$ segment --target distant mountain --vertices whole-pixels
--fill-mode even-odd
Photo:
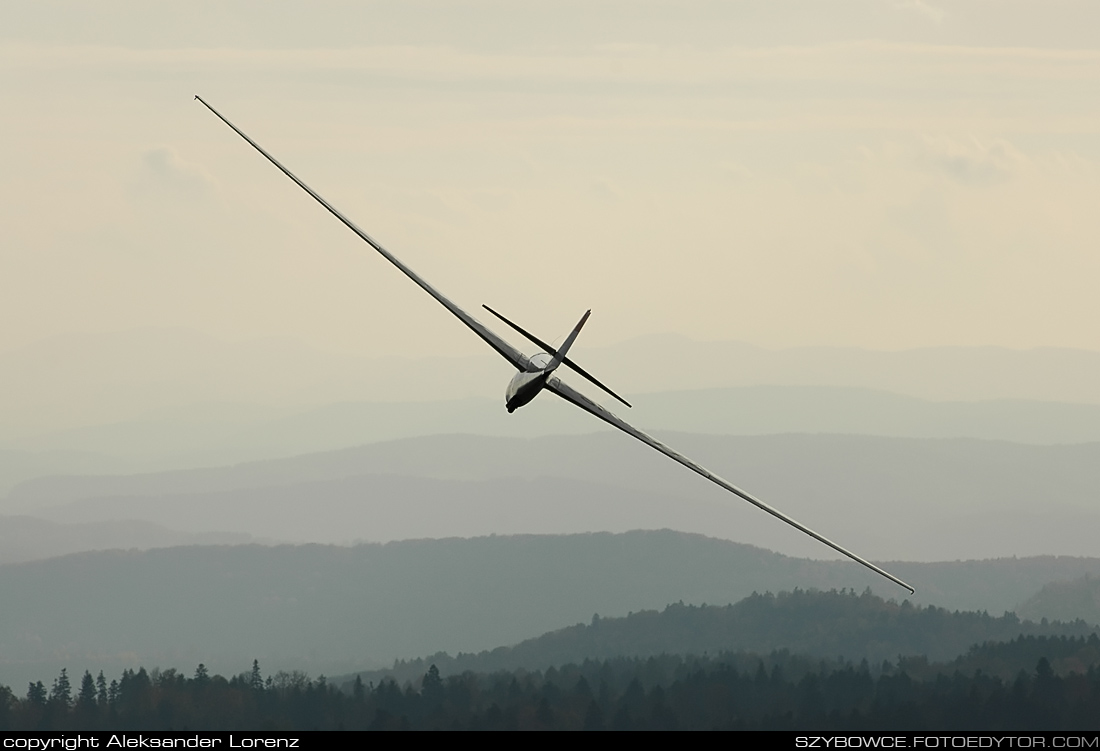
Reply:
[[[1100,441],[1100,405],[1049,401],[993,399],[970,401],[936,401],[871,389],[835,386],[762,385],[643,394],[638,397],[634,413],[645,427],[681,432],[733,435],[756,435],[786,433],[821,433],[923,438],[972,438],[1032,444],[1078,443]]]
[[[487,351],[460,357],[383,358],[321,352],[289,339],[261,339],[233,342],[182,329],[145,329],[101,334],[69,334],[0,353],[0,495],[21,481],[56,473],[104,474],[161,471],[279,458],[403,438],[455,433],[525,437],[585,433],[609,429],[556,399],[540,399],[513,416],[504,412],[502,398],[510,370]],[[584,351],[583,363],[636,403],[628,417],[648,430],[733,435],[796,433],[881,435],[897,437],[993,439],[1035,444],[1100,442],[1100,352],[1052,349],[946,348],[888,352],[826,347],[771,350],[735,342],[700,342],[665,334]]]
[[[185,424],[195,416],[190,404],[223,404],[216,421],[229,426],[242,419],[275,419],[303,409],[336,402],[452,400],[474,398],[500,401],[509,376],[508,367],[472,340],[466,357],[380,358],[320,351],[290,339],[259,339],[230,342],[185,329],[139,329],[121,332],[59,336],[0,353],[0,441],[87,426],[173,418]],[[1035,400],[1100,405],[1100,352],[1047,348],[1017,350],[989,347],[930,348],[888,352],[844,348],[812,347],[772,350],[737,342],[701,342],[674,335],[652,335],[610,346],[577,351],[578,362],[623,394],[752,386],[818,386],[869,389],[936,401]]]
[[[470,399],[424,402],[341,402],[306,408],[267,409],[230,404],[197,404],[132,420],[82,426],[21,437],[11,443],[23,451],[84,452],[159,469],[241,461],[337,449],[360,444],[427,435],[457,433],[523,437],[594,432],[602,425],[554,400],[538,400],[518,415],[508,416],[500,399]],[[995,400],[938,402],[863,388],[807,386],[746,386],[651,393],[635,396],[635,410],[623,412],[645,429],[729,435],[756,435],[786,433],[831,433],[929,438],[972,438],[1042,444],[1100,441],[1100,405],[1018,400]]]
[[[1100,351],[1057,348],[1011,349],[995,347],[935,347],[893,351],[878,351],[841,347],[804,347],[769,349],[734,341],[699,342],[675,334],[642,337],[586,353],[582,365],[608,379],[626,363],[646,363],[644,368],[630,368],[632,384],[612,381],[630,393],[756,385],[804,385],[866,388],[937,401],[1008,399],[1100,403]]]
[[[212,468],[127,476],[41,478],[18,485],[0,505],[4,513],[30,515],[61,523],[138,519],[185,532],[232,532],[294,542],[339,542],[496,534],[613,531],[662,527],[709,534],[806,557],[829,557],[830,550],[725,492],[631,438],[616,432],[577,436],[550,436],[531,440],[454,435],[413,438],[285,459]],[[1030,446],[993,441],[905,439],[832,435],[716,436],[660,434],[669,444],[815,529],[867,557],[932,561],[1054,554],[1100,556],[1100,510],[1095,509],[1095,488],[1100,486],[1100,443],[1053,446]]]
[[[13,450],[0,448],[0,496],[4,495],[14,486],[27,480],[45,476],[58,475],[120,473],[140,471],[141,465],[122,458],[81,451],[57,450]],[[159,466],[145,469],[159,469]]]
[[[170,530],[147,522],[130,520],[69,524],[52,522],[25,516],[0,516],[0,564],[38,560],[91,550],[120,549],[135,549],[140,550],[187,545],[245,544],[258,541],[246,534],[213,532],[192,533]]]
[[[676,603],[725,605],[767,591],[872,587],[875,593],[900,600],[901,591],[851,562],[820,562],[783,556],[750,546],[669,531],[559,536],[525,536],[413,541],[355,546],[214,546],[95,552],[0,567],[0,684],[19,686],[67,667],[73,675],[88,669],[118,673],[123,667],[167,665],[188,671],[202,661],[214,672],[234,674],[259,659],[267,671],[299,669],[329,673],[391,663],[396,657],[489,650],[572,624],[591,622],[594,612],[608,618]],[[1042,558],[931,564],[893,563],[889,567],[918,587],[919,603],[999,614],[1049,582],[1100,573],[1100,559]]]
[[[1060,619],[1080,618],[1095,623],[1100,623],[1100,575],[1093,573],[1068,581],[1055,581],[1047,584],[1038,592],[1020,604],[1016,609],[1022,616],[1037,619],[1041,618]]]

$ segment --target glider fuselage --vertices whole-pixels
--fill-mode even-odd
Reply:
[[[527,366],[528,370],[518,372],[511,380],[506,391],[506,410],[510,413],[532,401],[544,387],[550,374],[544,370],[552,360],[547,353],[537,353],[530,358]]]

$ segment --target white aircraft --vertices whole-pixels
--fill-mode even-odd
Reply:
[[[509,413],[529,403],[543,390],[549,391],[650,446],[725,489],[913,593],[914,588],[886,571],[828,539],[673,450],[651,436],[631,425],[563,382],[553,373],[564,364],[627,406],[627,402],[582,369],[566,356],[591,312],[587,311],[559,349],[553,348],[487,306],[488,311],[545,351],[529,357],[522,353],[442,294],[409,268],[286,168],[270,154],[197,95],[198,100],[288,177],[315,199],[346,226],[451,312],[517,369],[506,391],[506,407]]]

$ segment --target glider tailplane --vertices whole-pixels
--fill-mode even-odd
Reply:
[[[565,343],[559,350],[535,336],[488,306],[482,305],[485,309],[542,349],[554,359],[546,369],[547,373],[557,368],[559,364],[563,364],[626,406],[631,407],[630,403],[611,390],[565,355],[591,311],[587,312]]]

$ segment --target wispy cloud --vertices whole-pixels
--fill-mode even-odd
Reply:
[[[143,174],[143,182],[154,184],[162,189],[166,189],[196,197],[211,195],[217,188],[217,183],[202,167],[186,161],[171,147],[158,147],[146,151],[142,154]]]
[[[1003,139],[984,141],[974,137],[963,140],[958,140],[946,137],[925,137],[922,161],[961,184],[979,185],[1003,182],[1011,178],[1028,159],[1011,144]]]
[[[894,5],[899,8],[915,12],[934,22],[938,23],[942,21],[947,13],[942,9],[931,5],[923,0],[894,0]]]

